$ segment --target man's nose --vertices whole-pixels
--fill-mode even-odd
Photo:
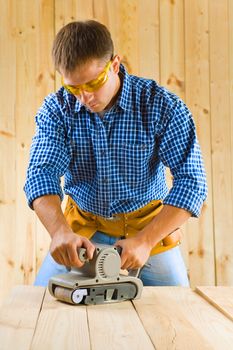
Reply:
[[[77,97],[83,105],[84,104],[85,104],[89,102],[91,98],[92,93],[90,92],[89,92],[82,90],[78,96]]]

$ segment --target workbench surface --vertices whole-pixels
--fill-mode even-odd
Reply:
[[[233,349],[233,287],[199,287],[194,291],[188,288],[176,287],[144,287],[141,300],[130,301],[112,304],[86,306],[82,305],[74,306],[60,302],[54,299],[44,287],[16,286],[0,308],[0,350],[45,350],[49,349],[60,350],[82,350],[110,350],[119,349],[123,350],[180,349],[188,350],[217,349]]]

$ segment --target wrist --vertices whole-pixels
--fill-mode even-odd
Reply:
[[[64,225],[60,225],[59,228],[56,229],[51,232],[50,233],[51,238],[53,238],[55,236],[60,236],[73,233],[73,232],[69,226],[67,227],[66,225],[62,226]]]
[[[149,249],[152,249],[155,245],[153,238],[151,234],[152,233],[144,229],[142,231],[138,232],[138,234],[136,236],[137,239],[139,240],[140,244],[146,245]]]

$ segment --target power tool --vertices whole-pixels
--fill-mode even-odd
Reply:
[[[101,304],[118,302],[135,299],[139,299],[141,296],[143,286],[142,282],[138,277],[140,269],[135,270],[131,270],[124,274],[121,268],[121,260],[120,256],[121,252],[121,247],[118,247],[109,245],[97,244],[92,260],[87,259],[85,248],[79,248],[78,253],[79,259],[85,264],[80,268],[76,268],[72,267],[68,273],[60,274],[50,278],[48,287],[51,295],[60,300],[72,304]]]

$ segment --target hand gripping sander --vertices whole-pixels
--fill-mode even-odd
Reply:
[[[74,304],[103,304],[135,299],[139,299],[141,296],[143,286],[142,281],[137,277],[140,269],[129,271],[128,275],[123,274],[121,268],[121,261],[120,256],[121,248],[107,245],[97,244],[92,260],[86,260],[86,248],[81,248],[78,250],[79,258],[85,264],[80,268],[71,268],[70,272],[54,276],[50,279],[48,287],[51,295],[59,300]]]

